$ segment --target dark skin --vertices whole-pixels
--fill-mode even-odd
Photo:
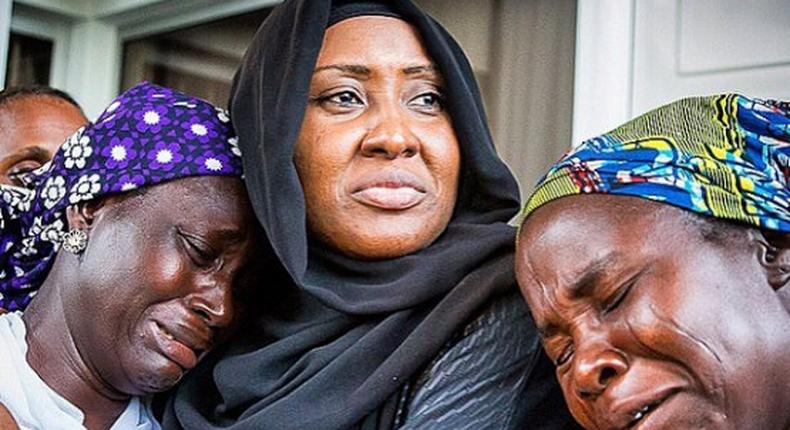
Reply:
[[[0,108],[0,184],[20,185],[17,175],[36,169],[51,159],[59,147],[67,138],[88,121],[78,108],[62,99],[46,95],[31,95],[12,99]]]
[[[445,229],[452,215],[456,198],[460,165],[460,151],[450,117],[442,105],[442,79],[423,47],[416,30],[403,20],[378,16],[363,16],[342,21],[327,30],[310,85],[310,98],[296,146],[294,160],[305,195],[307,223],[311,232],[330,246],[349,256],[369,260],[392,258],[415,252],[431,244]]]
[[[168,390],[211,349],[231,332],[236,315],[239,290],[255,258],[256,223],[241,181],[231,177],[193,177],[149,187],[144,194],[125,194],[70,207],[67,214],[70,227],[85,229],[89,237],[87,247],[79,256],[60,250],[52,269],[37,295],[23,315],[28,332],[28,362],[47,384],[85,413],[85,426],[91,430],[109,428],[125,408],[131,396],[148,394]]]
[[[642,199],[621,196],[585,195],[561,198],[538,209],[526,220],[518,238],[516,271],[521,290],[542,333],[545,349],[557,366],[557,375],[573,416],[587,429],[790,429],[790,360],[790,311],[786,301],[790,268],[790,251],[784,240],[768,237],[756,229],[738,226],[718,240],[703,235],[700,223],[679,208]]]

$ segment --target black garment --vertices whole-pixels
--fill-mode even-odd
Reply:
[[[418,29],[427,51],[444,77],[446,102],[461,149],[462,165],[456,209],[446,231],[423,251],[386,261],[358,261],[313,242],[306,231],[304,197],[292,158],[307,102],[310,80],[330,15],[331,0],[289,0],[275,8],[260,28],[235,78],[230,105],[244,160],[246,182],[253,206],[277,257],[290,279],[282,289],[270,279],[261,280],[261,291],[284,293],[274,301],[279,308],[262,313],[228,348],[189,374],[174,393],[163,422],[166,428],[208,429],[213,428],[255,429],[391,429],[402,389],[470,319],[495,296],[513,290],[513,248],[515,231],[505,224],[519,208],[517,183],[495,152],[488,130],[479,92],[467,59],[449,34],[408,0],[391,0],[387,6]]]
[[[414,384],[407,387],[407,393],[396,414],[396,429],[403,430],[443,429],[462,430],[534,430],[581,429],[566,410],[560,389],[556,382],[555,367],[544,353],[533,321],[520,294],[515,291],[497,298],[466,325],[460,333],[416,379]]]

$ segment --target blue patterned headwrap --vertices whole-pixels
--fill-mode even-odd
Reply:
[[[24,309],[40,287],[52,264],[67,226],[64,210],[70,205],[190,176],[242,176],[242,164],[236,138],[226,112],[204,101],[176,91],[144,82],[126,91],[111,103],[95,122],[83,127],[66,140],[50,162],[22,178],[27,188],[0,185],[0,307],[9,310]]]
[[[528,200],[516,221],[520,224],[532,211],[549,202],[567,195],[601,193],[639,197],[672,205],[704,215],[748,224],[756,227],[790,233],[790,104],[776,101],[751,99],[736,94],[724,94],[715,96],[683,99],[647,113],[604,135],[587,141],[568,153],[548,171]]]

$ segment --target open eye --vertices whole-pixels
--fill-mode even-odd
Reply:
[[[344,112],[363,105],[364,103],[361,96],[354,91],[350,90],[344,90],[314,98],[317,103],[323,107],[330,110],[336,110]]]
[[[408,101],[408,105],[426,113],[437,113],[442,111],[444,107],[444,98],[440,93],[433,91],[420,94]]]

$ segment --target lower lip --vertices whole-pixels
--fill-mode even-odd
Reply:
[[[363,204],[385,210],[404,210],[415,206],[421,202],[425,197],[426,193],[411,187],[400,187],[396,188],[380,187],[370,187],[351,194],[353,198]]]
[[[198,357],[193,350],[177,340],[169,338],[158,324],[154,323],[155,335],[159,349],[169,359],[177,364],[182,368],[186,370],[194,368],[198,361]]]

